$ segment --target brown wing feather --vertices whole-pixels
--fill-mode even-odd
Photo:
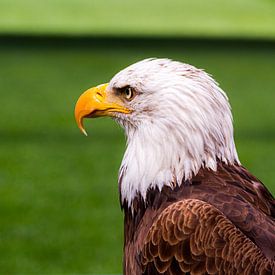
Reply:
[[[233,166],[221,164],[218,166],[218,171],[214,173],[208,170],[201,170],[194,179],[200,185],[198,189],[199,193],[192,197],[208,202],[216,207],[230,219],[234,225],[238,228],[255,243],[256,243],[266,256],[271,259],[275,259],[275,224],[274,220],[275,216],[275,202],[272,196],[262,183],[248,171],[244,167],[235,165]]]
[[[210,239],[211,230],[204,236],[199,229],[193,232],[192,226],[202,228],[197,219],[197,215],[191,215],[192,211],[187,215],[180,207],[173,208],[173,215],[162,221],[164,230],[153,230],[152,241],[148,245],[149,249],[145,250],[144,243],[149,231],[152,232],[152,227],[163,216],[164,210],[180,201],[197,200],[212,206],[228,223],[258,249],[267,260],[271,262],[275,260],[275,203],[272,196],[262,183],[247,171],[244,167],[237,165],[227,165],[219,162],[217,172],[203,168],[191,179],[173,187],[164,186],[161,191],[153,189],[148,190],[145,202],[138,194],[131,210],[123,204],[125,212],[124,274],[141,274],[140,253],[145,253],[142,261],[147,274],[157,274],[154,262],[160,269],[169,271],[173,274],[181,274],[174,271],[179,269],[187,273],[191,267],[199,270],[202,264],[208,270],[213,267],[214,262],[216,267],[231,265],[229,261],[224,261],[222,257],[214,257],[218,252],[226,255],[229,246],[225,244],[225,239],[215,238],[215,249],[202,250],[204,241]],[[209,227],[213,229],[212,219],[205,219],[205,226],[210,223]],[[146,260],[153,256],[155,260],[151,262]],[[162,251],[159,256],[159,247],[163,247]],[[160,238],[164,241],[158,246]],[[200,261],[201,257],[205,257],[205,261]],[[192,247],[192,253],[187,252]],[[171,260],[168,255],[174,255]],[[194,259],[200,263],[194,264]],[[224,268],[219,268],[221,274]],[[171,245],[167,246],[167,239]],[[184,225],[189,223],[189,227]],[[160,259],[165,263],[160,263]],[[185,255],[185,261],[182,260]]]
[[[224,214],[211,204],[197,199],[187,199],[171,204],[164,210],[153,224],[148,233],[140,255],[140,262],[142,266],[143,274],[174,274],[176,275],[189,273],[194,274],[271,274],[275,272],[275,262],[267,259],[258,247],[237,228]]]

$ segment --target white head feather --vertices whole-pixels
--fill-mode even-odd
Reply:
[[[119,114],[116,119],[125,129],[127,140],[127,148],[120,169],[121,199],[126,200],[129,207],[138,193],[145,199],[148,189],[155,188],[161,190],[164,185],[171,186],[178,185],[196,175],[202,166],[216,171],[218,159],[228,164],[239,163],[233,136],[232,116],[227,96],[213,79],[205,72],[190,65],[165,59],[146,59],[130,66],[121,71],[110,80],[109,89],[130,86],[139,94],[128,104],[134,111],[130,115]]]

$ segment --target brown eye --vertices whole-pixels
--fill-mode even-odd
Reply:
[[[127,87],[123,90],[123,94],[124,96],[127,100],[131,100],[133,98],[134,94],[133,89],[131,87]]]

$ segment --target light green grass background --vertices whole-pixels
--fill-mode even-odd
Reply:
[[[231,37],[251,37],[275,39],[275,0],[269,0],[175,0],[107,0],[103,1],[97,0],[49,0],[45,1],[33,0],[0,0],[0,29],[2,33],[46,34],[91,35],[125,35],[129,36],[138,35],[170,36]]]
[[[117,173],[125,146],[123,131],[110,119],[101,119],[86,121],[89,137],[84,137],[77,128],[73,116],[74,105],[79,95],[88,87],[107,82],[119,70],[132,63],[146,57],[168,57],[195,65],[212,74],[229,96],[233,109],[236,143],[242,163],[275,193],[275,42],[263,43],[230,41],[229,38],[245,38],[274,40],[275,35],[275,2],[271,0],[231,1],[154,1],[84,1],[38,1],[0,0],[0,97],[1,101],[0,132],[0,274],[107,274],[122,273],[123,219],[118,200]],[[150,40],[131,39],[131,36],[186,37],[220,37],[229,39],[222,42],[199,40],[195,41],[166,39]],[[130,39],[78,40],[73,38],[62,40],[50,38],[39,40],[46,35],[75,37],[84,35],[128,37]],[[18,35],[34,34],[38,39],[2,39],[1,35]]]

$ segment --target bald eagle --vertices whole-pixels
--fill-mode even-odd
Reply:
[[[115,75],[110,82],[90,89],[83,93],[78,100],[75,109],[75,118],[80,129],[86,134],[83,125],[83,118],[89,117],[111,116],[126,130],[127,146],[119,172],[119,188],[121,205],[124,211],[124,275],[153,274],[275,274],[275,201],[271,194],[261,182],[242,166],[239,160],[234,142],[231,109],[226,94],[207,73],[190,65],[166,59],[146,59],[124,69]]]

